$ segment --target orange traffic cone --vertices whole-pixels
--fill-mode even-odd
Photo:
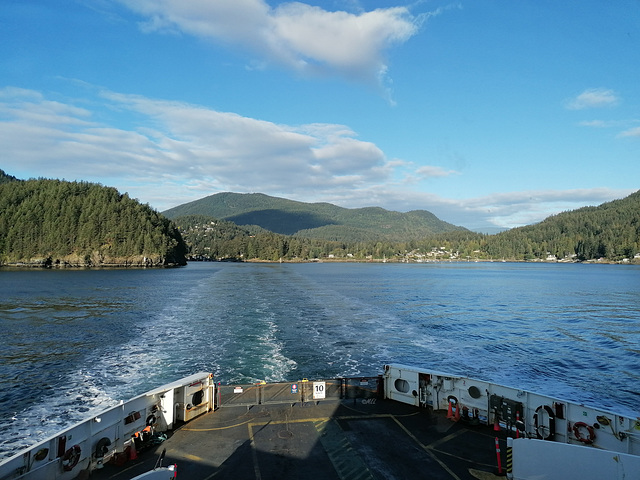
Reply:
[[[132,441],[129,448],[129,460],[136,460],[137,458],[137,451],[135,443],[135,442],[132,438]]]
[[[454,417],[452,410],[452,401],[450,400],[448,400],[448,409],[447,418],[449,419],[453,419]]]
[[[500,430],[499,420],[498,411],[496,410],[494,410],[494,431],[499,432]]]
[[[458,402],[456,405],[456,409],[454,419],[456,422],[460,420],[460,405]]]

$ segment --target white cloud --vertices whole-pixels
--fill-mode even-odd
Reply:
[[[581,126],[596,128],[617,128],[621,129],[624,128],[626,129],[616,135],[617,138],[634,137],[640,137],[640,127],[633,127],[630,125],[637,125],[640,121],[636,119],[629,119],[625,120],[611,120],[605,121],[601,120],[583,121],[578,124]]]
[[[580,110],[590,108],[597,108],[614,106],[619,103],[619,98],[613,90],[602,88],[594,88],[585,90],[574,98],[566,102],[566,108],[572,110]]]
[[[451,170],[446,170],[441,167],[437,166],[423,166],[416,169],[416,173],[418,177],[423,178],[430,178],[447,177],[453,175],[458,174],[458,172]]]
[[[375,144],[357,139],[354,132],[346,126],[321,124],[289,126],[178,102],[173,102],[105,91],[100,94],[103,104],[120,115],[133,114],[145,127],[132,131],[97,123],[90,111],[67,104],[48,101],[36,92],[0,91],[0,146],[9,162],[20,170],[38,172],[34,175],[105,182],[112,178],[118,183],[154,186],[165,180],[197,189],[209,184],[210,190],[253,191],[303,193],[312,188],[318,191],[327,191],[342,185],[365,185],[384,180],[391,173],[383,153]],[[160,208],[168,208],[166,196],[155,193],[153,202]]]
[[[282,64],[302,74],[336,74],[361,81],[374,82],[386,77],[387,67],[384,54],[390,47],[405,42],[417,33],[423,22],[430,16],[437,15],[439,11],[414,16],[406,7],[384,8],[354,13],[343,11],[330,11],[303,3],[295,2],[281,3],[274,9],[263,0],[211,1],[207,0],[122,0],[123,5],[146,18],[142,25],[143,31],[181,32],[227,45],[239,47],[260,58],[253,65],[264,65],[264,61]]]
[[[635,127],[624,131],[619,134],[618,137],[640,137],[640,127]]]
[[[632,193],[606,189],[502,193],[479,198],[450,199],[414,189],[401,177],[411,168],[424,177],[436,178],[457,173],[433,166],[417,167],[402,159],[387,159],[381,149],[371,142],[359,140],[350,127],[335,124],[283,125],[193,105],[105,91],[98,98],[84,99],[81,103],[101,111],[77,107],[73,102],[51,101],[38,92],[18,89],[2,89],[0,93],[0,149],[3,153],[3,170],[20,178],[47,177],[93,181],[112,186],[162,210],[221,191],[258,192],[307,202],[324,201],[351,208],[373,206],[402,211],[424,209],[451,223],[483,231],[493,228],[507,228],[539,221],[554,213],[587,205],[595,205]],[[116,127],[96,118],[107,118],[107,110],[116,111],[120,118],[130,113],[143,128],[132,130]]]
[[[593,120],[589,121],[583,121],[578,124],[581,126],[597,128],[605,128],[611,126],[610,122],[608,122],[600,120]]]
[[[477,231],[492,233],[502,230],[539,222],[552,215],[586,206],[596,206],[608,201],[626,197],[635,190],[615,190],[604,188],[560,190],[547,190],[497,193],[481,197],[461,199],[444,198],[430,193],[393,189],[380,185],[366,190],[349,192],[336,199],[326,198],[316,199],[316,201],[327,201],[346,206],[356,207],[374,205],[382,205],[388,209],[400,211],[419,209],[428,210],[445,221]]]

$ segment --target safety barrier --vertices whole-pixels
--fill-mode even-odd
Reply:
[[[382,381],[381,377],[374,377],[342,378],[334,379],[312,380],[303,379],[295,382],[265,383],[226,385],[216,385],[216,407],[249,406],[265,404],[288,404],[318,401],[377,397],[381,389]]]

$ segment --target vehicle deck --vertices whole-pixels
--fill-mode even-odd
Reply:
[[[437,412],[383,399],[343,399],[276,405],[226,406],[205,414],[174,430],[166,441],[138,454],[138,458],[118,466],[109,463],[92,473],[90,479],[130,479],[153,468],[162,450],[166,449],[165,465],[177,463],[178,478],[193,480],[224,479],[253,479],[260,480],[293,478],[350,480],[427,478],[434,479],[497,479],[496,434],[500,437],[503,469],[506,449],[505,434],[485,425],[472,426],[446,418],[446,412]]]

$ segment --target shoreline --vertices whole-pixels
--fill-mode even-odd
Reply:
[[[131,269],[152,269],[177,268],[185,266],[189,263],[262,263],[270,264],[285,263],[345,263],[408,264],[438,264],[453,263],[457,264],[474,263],[528,263],[551,264],[575,264],[598,265],[640,265],[640,259],[635,259],[624,261],[616,261],[604,259],[580,261],[576,260],[516,260],[472,259],[421,260],[380,258],[376,259],[330,258],[298,259],[282,259],[276,260],[252,259],[188,259],[185,264],[173,263],[129,262],[90,264],[83,264],[64,262],[47,262],[41,261],[0,263],[0,269],[15,270],[45,270],[50,269],[69,270],[116,269],[120,270]]]

